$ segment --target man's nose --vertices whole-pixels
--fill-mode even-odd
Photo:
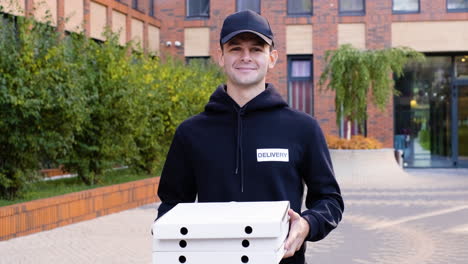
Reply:
[[[244,61],[250,61],[252,60],[250,52],[248,49],[244,49],[242,52],[241,56],[241,60]]]

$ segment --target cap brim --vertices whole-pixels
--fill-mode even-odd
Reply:
[[[273,41],[267,37],[262,34],[252,30],[238,30],[240,31],[236,31],[232,32],[220,40],[221,44],[225,44],[226,43],[233,38],[239,34],[249,32],[247,33],[252,33],[258,36],[265,41],[268,45],[272,46]]]

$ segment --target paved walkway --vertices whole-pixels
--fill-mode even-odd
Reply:
[[[429,170],[406,170],[411,174],[397,179],[385,178],[369,180],[363,179],[339,179],[342,188],[346,206],[344,218],[340,226],[322,241],[308,244],[307,258],[310,264],[340,263],[344,264],[397,263],[440,264],[444,263],[457,264],[466,264],[468,257],[468,182],[468,169],[450,170],[445,169]],[[153,204],[139,208],[118,213],[36,234],[0,242],[0,263],[123,263],[151,263],[151,244],[150,227],[155,216],[157,205]]]

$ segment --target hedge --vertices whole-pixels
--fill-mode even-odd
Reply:
[[[88,38],[81,34],[61,34],[48,24],[38,23],[29,18],[3,15],[0,25],[0,198],[11,199],[21,194],[29,182],[36,180],[35,175],[40,168],[62,165],[69,171],[77,173],[86,184],[95,184],[104,171],[118,164],[123,164],[152,173],[163,163],[170,142],[178,124],[188,117],[202,111],[210,94],[225,79],[219,68],[210,63],[188,65],[174,59],[162,61],[158,58],[132,49],[132,42],[123,47],[119,45],[117,35],[108,31],[104,34],[107,41],[101,43]]]

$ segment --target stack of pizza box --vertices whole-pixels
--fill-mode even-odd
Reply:
[[[217,203],[180,203],[153,224],[153,264],[240,264],[244,263],[265,264],[274,264],[280,262],[285,253],[284,245],[289,229],[289,218],[288,213],[289,201],[280,201],[276,202],[239,202]]]

